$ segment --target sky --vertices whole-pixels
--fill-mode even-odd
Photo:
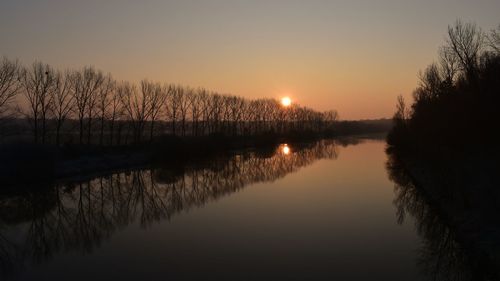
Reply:
[[[279,98],[289,95],[294,102],[319,110],[337,109],[343,120],[392,117],[397,96],[401,94],[409,98],[418,81],[418,72],[437,59],[437,49],[444,43],[447,27],[458,19],[474,22],[486,31],[500,25],[500,1],[486,0],[463,1],[441,0],[378,0],[355,1],[297,0],[182,0],[177,1],[129,0],[0,0],[0,55],[18,59],[26,65],[38,60],[63,70],[92,65],[120,80],[139,81],[145,78],[155,81],[187,85],[250,98]]]

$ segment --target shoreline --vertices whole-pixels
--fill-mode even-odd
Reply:
[[[23,186],[41,185],[64,181],[81,180],[118,171],[124,171],[143,168],[153,165],[178,165],[182,163],[204,160],[215,156],[232,154],[236,151],[250,149],[275,151],[276,147],[282,143],[294,144],[314,142],[323,139],[336,139],[340,141],[349,142],[354,138],[373,137],[380,137],[386,133],[334,136],[314,135],[304,136],[299,135],[281,136],[272,134],[255,137],[226,137],[222,136],[204,137],[190,137],[166,136],[158,138],[151,142],[134,145],[107,147],[87,146],[56,147],[49,145],[20,144],[2,148],[0,168],[0,181],[6,183],[8,189],[16,190]]]

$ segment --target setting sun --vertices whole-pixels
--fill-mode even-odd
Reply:
[[[285,107],[286,107],[290,106],[292,102],[290,98],[288,97],[283,97],[281,100],[281,104]]]
[[[284,155],[289,155],[291,151],[287,144],[283,144],[285,145],[282,145],[281,150]]]

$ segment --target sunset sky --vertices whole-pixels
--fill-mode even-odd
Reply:
[[[93,65],[120,80],[138,81],[144,78],[156,81],[183,84],[251,98],[289,96],[301,104],[320,110],[337,109],[342,119],[355,119],[391,117],[397,95],[402,94],[409,97],[417,82],[417,73],[436,58],[437,49],[444,42],[447,26],[459,18],[475,22],[486,31],[500,25],[500,0],[462,1],[407,1],[395,0],[373,1],[307,1],[239,0],[117,1],[87,0],[83,1],[1,0],[0,5],[0,55],[19,59],[26,65],[38,59],[61,69]]]

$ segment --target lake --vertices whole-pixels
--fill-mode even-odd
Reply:
[[[298,280],[432,280],[422,264],[422,246],[425,242],[415,226],[420,224],[411,216],[401,217],[396,203],[395,185],[388,177],[385,142],[380,140],[360,139],[348,141],[324,140],[307,144],[284,144],[264,150],[238,151],[216,159],[207,159],[169,167],[155,167],[117,173],[79,182],[59,183],[34,193],[2,195],[0,199],[0,262],[3,278],[17,280]]]

